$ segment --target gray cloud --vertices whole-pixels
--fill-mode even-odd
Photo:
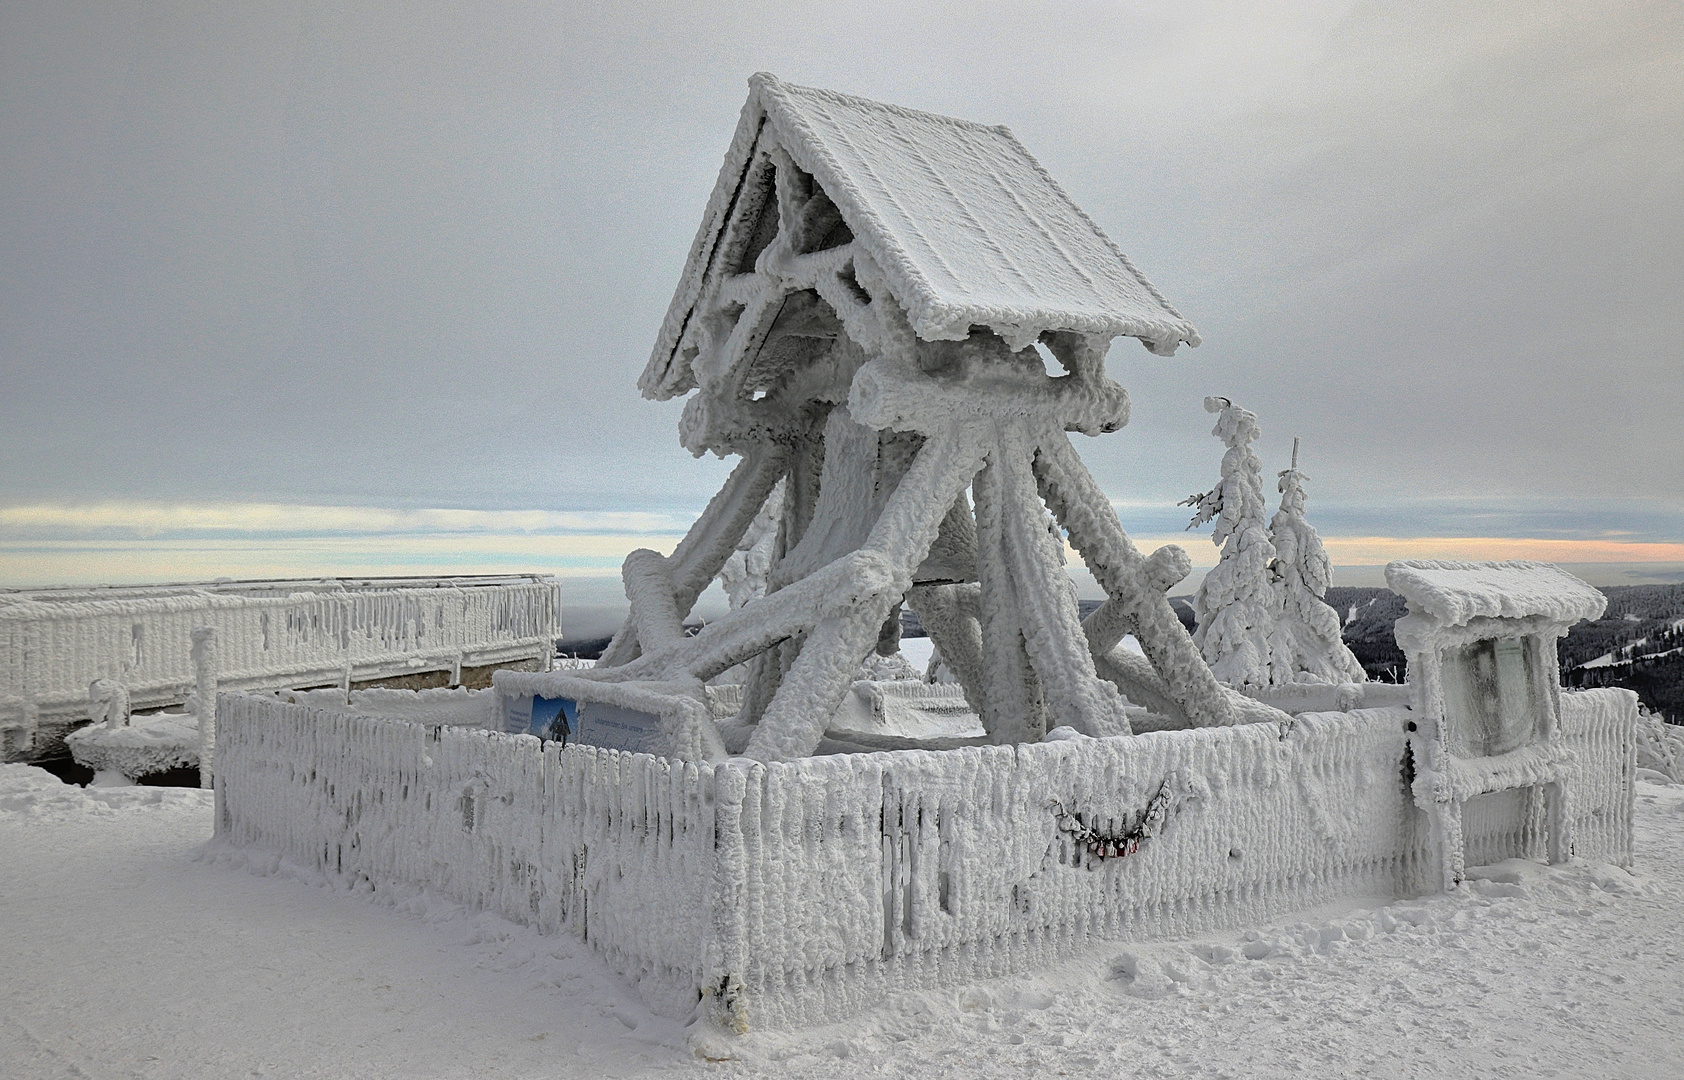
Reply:
[[[1282,468],[1293,435],[1303,435],[1314,506],[1341,522],[1419,520],[1394,508],[1488,499],[1513,528],[1607,528],[1628,507],[1647,537],[1676,528],[1684,498],[1679,367],[1683,30],[1674,6],[1643,4],[1010,5],[995,6],[406,4],[15,5],[0,16],[0,466],[9,499],[192,498],[495,508],[698,508],[724,475],[723,463],[690,461],[675,444],[676,407],[641,402],[634,388],[753,70],[1010,126],[1206,335],[1206,345],[1166,361],[1119,342],[1110,364],[1136,400],[1131,427],[1080,448],[1119,500],[1167,503],[1211,482],[1219,454],[1199,398],[1224,392],[1261,413],[1266,469]],[[1589,524],[1572,525],[1588,497],[1620,500]]]

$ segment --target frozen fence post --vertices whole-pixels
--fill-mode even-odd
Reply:
[[[191,632],[192,647],[191,654],[195,669],[200,739],[200,775],[202,788],[214,787],[213,773],[216,732],[216,696],[217,692],[216,631],[215,627],[203,626],[194,628]]]
[[[117,729],[128,726],[130,722],[130,696],[128,690],[121,683],[108,679],[95,679],[89,687],[90,713],[95,724],[102,724],[108,729]]]

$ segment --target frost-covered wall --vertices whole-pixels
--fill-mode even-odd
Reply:
[[[550,656],[560,629],[560,585],[546,577],[409,581],[398,587],[327,588],[315,582],[252,583],[254,588],[230,592],[219,586],[121,590],[46,590],[0,596],[0,734],[9,757],[43,749],[34,738],[43,725],[54,731],[90,715],[90,684],[102,678],[122,685],[136,709],[181,703],[195,684],[190,632],[201,625],[217,627],[218,684],[225,689],[341,684],[431,670],[448,670]]]
[[[1288,726],[1261,724],[1011,746],[830,756],[783,762],[690,763],[493,733],[331,712],[237,693],[220,698],[217,836],[221,843],[270,849],[302,864],[382,889],[426,887],[550,932],[565,929],[594,946],[660,1011],[680,1016],[701,1000],[728,1026],[785,1026],[839,1017],[877,1002],[889,991],[954,983],[1051,964],[1095,940],[1169,936],[1261,921],[1344,896],[1405,895],[1437,888],[1424,820],[1405,785],[1406,708],[1300,715]],[[1563,731],[1584,772],[1575,806],[1581,857],[1629,862],[1635,703],[1620,690],[1563,694]],[[1529,805],[1487,804],[1468,818],[1468,845],[1489,859],[1530,854],[1538,842]],[[1170,801],[1163,829],[1130,857],[1099,858],[1059,827],[1060,810],[1105,835],[1126,834],[1160,793]]]

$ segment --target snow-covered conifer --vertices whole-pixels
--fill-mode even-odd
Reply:
[[[1208,412],[1220,414],[1212,433],[1228,447],[1221,463],[1221,482],[1210,491],[1183,501],[1197,510],[1188,529],[1215,520],[1213,542],[1222,547],[1219,563],[1206,576],[1195,597],[1196,630],[1193,638],[1217,678],[1238,689],[1261,688],[1288,679],[1288,668],[1271,652],[1280,602],[1270,567],[1277,554],[1266,527],[1261,461],[1250,446],[1260,435],[1255,415],[1224,398],[1208,397],[1203,404]],[[1281,666],[1280,678],[1275,678],[1275,667]]]
[[[1305,520],[1305,475],[1297,469],[1298,442],[1295,438],[1291,467],[1279,474],[1280,507],[1270,524],[1270,536],[1276,552],[1275,574],[1281,605],[1272,652],[1290,681],[1330,683],[1362,682],[1366,678],[1363,668],[1342,639],[1340,622],[1335,611],[1321,599],[1331,582],[1331,563],[1315,529]]]

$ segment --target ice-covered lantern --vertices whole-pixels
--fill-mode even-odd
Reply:
[[[1059,724],[1096,736],[1130,731],[1121,694],[1188,725],[1231,724],[1243,708],[1214,678],[1164,596],[1190,566],[1178,547],[1141,555],[1078,457],[1067,433],[1112,433],[1128,421],[1127,393],[1106,375],[1104,359],[1113,337],[1133,336],[1161,356],[1199,336],[1007,130],[784,83],[758,74],[639,388],[653,400],[688,395],[680,441],[695,454],[738,455],[742,461],[673,554],[634,551],[623,568],[631,615],[595,669],[547,678],[548,692],[578,700],[581,730],[610,706],[618,724],[633,714],[670,755],[718,757],[729,747],[769,761],[812,754],[872,649],[893,641],[902,603],[916,611],[994,742],[1032,741]],[[688,637],[681,622],[784,480],[766,592]],[[743,662],[752,665],[739,713],[717,729],[702,684]],[[1110,599],[1084,622],[1063,563],[1066,534]],[[1126,632],[1140,640],[1146,661],[1117,647]]]
[[[1571,813],[1574,762],[1559,733],[1560,693],[1556,642],[1576,621],[1600,616],[1607,603],[1602,593],[1554,565],[1531,562],[1400,561],[1386,567],[1387,585],[1407,600],[1409,613],[1396,624],[1396,639],[1408,658],[1409,677],[1416,690],[1411,748],[1416,774],[1413,795],[1432,820],[1447,889],[1461,882],[1464,866],[1462,811],[1469,798],[1526,788],[1544,800],[1550,862],[1564,861],[1572,854]]]

